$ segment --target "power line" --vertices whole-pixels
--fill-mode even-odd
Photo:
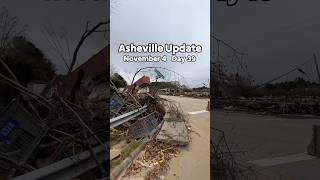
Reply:
[[[249,54],[245,53],[239,51],[224,41],[220,39],[213,35],[210,35],[210,37],[215,39],[218,43],[218,47],[220,42],[231,49],[235,52],[240,55],[247,55]]]
[[[312,58],[310,59],[309,59],[298,66],[292,69],[287,72],[276,77],[260,85],[260,86],[264,86],[263,85],[271,83],[291,73],[297,70],[301,67],[313,60]]]

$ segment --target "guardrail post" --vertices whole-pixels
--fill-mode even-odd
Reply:
[[[317,127],[315,124],[313,127],[313,138],[314,150],[314,154],[316,157],[318,153],[317,152]]]

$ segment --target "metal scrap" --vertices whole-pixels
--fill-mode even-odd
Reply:
[[[4,168],[13,173],[13,171],[10,167],[11,163],[18,164],[23,164],[29,159],[33,152],[47,133],[48,129],[49,129],[42,120],[31,114],[22,107],[17,100],[13,100],[8,106],[0,119],[0,149],[2,156],[0,159],[0,166]],[[10,161],[8,165],[8,160]]]
[[[128,137],[131,138],[140,138],[145,137],[151,133],[153,129],[155,129],[159,123],[158,120],[157,114],[153,113],[141,118],[134,123],[128,130]]]

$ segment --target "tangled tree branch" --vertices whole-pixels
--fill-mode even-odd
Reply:
[[[109,31],[107,29],[99,30],[100,27],[110,24],[110,21],[106,21],[104,22],[100,22],[96,24],[93,28],[89,29],[88,30],[88,25],[89,23],[87,21],[86,29],[84,33],[82,35],[79,42],[78,43],[74,51],[71,63],[69,68],[68,73],[69,74],[71,73],[75,64],[77,60],[78,50],[79,52],[80,48],[84,42],[89,36],[95,32],[105,32]]]

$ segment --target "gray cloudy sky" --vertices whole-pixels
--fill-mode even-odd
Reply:
[[[55,65],[58,73],[65,73],[66,69],[62,61],[60,61],[51,49],[43,33],[42,34],[44,26],[50,22],[55,28],[57,33],[60,35],[65,31],[67,32],[68,40],[70,44],[72,53],[76,44],[79,40],[83,31],[85,30],[86,22],[88,21],[92,22],[92,25],[98,22],[106,20],[108,14],[107,1],[102,0],[98,1],[89,0],[85,1],[81,1],[75,0],[71,1],[37,0],[1,0],[0,5],[8,8],[11,14],[18,17],[21,22],[28,25],[28,39],[32,41],[37,47],[43,51],[46,55]],[[107,43],[107,41],[102,34],[97,34],[91,37],[81,48],[78,55],[79,59],[78,65],[81,64],[90,57],[102,49]]]
[[[141,67],[150,66],[159,66],[174,70],[185,77],[186,85],[193,86],[200,86],[202,82],[208,83],[209,76],[210,42],[209,36],[210,32],[210,0],[159,0],[122,0],[117,2],[111,11],[111,64],[126,80],[130,80],[135,72]],[[197,55],[197,62],[180,64],[167,61],[166,63],[151,63],[123,62],[122,55],[118,53],[118,48],[121,43],[128,44],[133,43],[140,44],[157,43],[161,44],[170,43],[174,43],[179,45],[183,43],[192,44],[200,44],[203,48],[203,52]],[[169,80],[179,80],[173,77]]]
[[[213,34],[226,41],[236,48],[249,54],[245,59],[248,65],[249,71],[258,82],[264,82],[273,78],[278,75],[286,72],[307,60],[312,58],[312,54],[316,52],[320,58],[320,13],[319,9],[320,5],[320,1],[316,0],[300,1],[302,0],[272,0],[268,2],[256,1],[258,2],[251,2],[247,0],[239,0],[238,6],[228,7],[222,2],[212,1],[211,6],[212,14],[211,29]],[[311,62],[302,68],[314,79],[316,79],[315,68]],[[281,80],[289,79],[299,75],[297,72]]]
[[[320,13],[320,1],[316,0],[303,1],[299,0],[284,0],[280,1],[272,0],[268,2],[251,2],[247,0],[240,0],[236,6],[228,7],[223,2],[211,1],[211,32],[215,35],[229,43],[236,48],[249,54],[244,60],[248,65],[249,71],[258,82],[263,82],[285,72],[311,58],[315,51],[320,58]],[[205,52],[209,47],[209,0],[151,0],[123,0],[115,1],[111,6],[112,29],[111,34],[113,43],[111,47],[111,60],[118,70],[126,74],[133,73],[140,66],[144,64],[135,63],[128,66],[121,62],[121,58],[116,52],[119,43],[137,42],[142,43],[156,42],[163,43],[197,43],[203,45]],[[74,1],[16,0],[1,0],[0,6],[5,6],[10,10],[11,14],[19,17],[21,21],[29,26],[28,33],[28,38],[34,42],[55,64],[59,73],[65,72],[65,67],[52,52],[49,45],[42,32],[44,26],[49,21],[55,26],[58,32],[63,28],[67,30],[70,43],[72,48],[79,39],[87,21],[96,22],[105,20],[108,14],[106,1]],[[208,79],[209,71],[208,53],[204,52],[198,59],[197,64],[160,64],[184,75],[191,84]],[[106,41],[100,33],[92,37],[81,49],[79,58],[80,64],[105,46]],[[311,77],[315,79],[315,68],[310,62],[303,69],[309,73]],[[293,73],[289,78],[298,75]]]

